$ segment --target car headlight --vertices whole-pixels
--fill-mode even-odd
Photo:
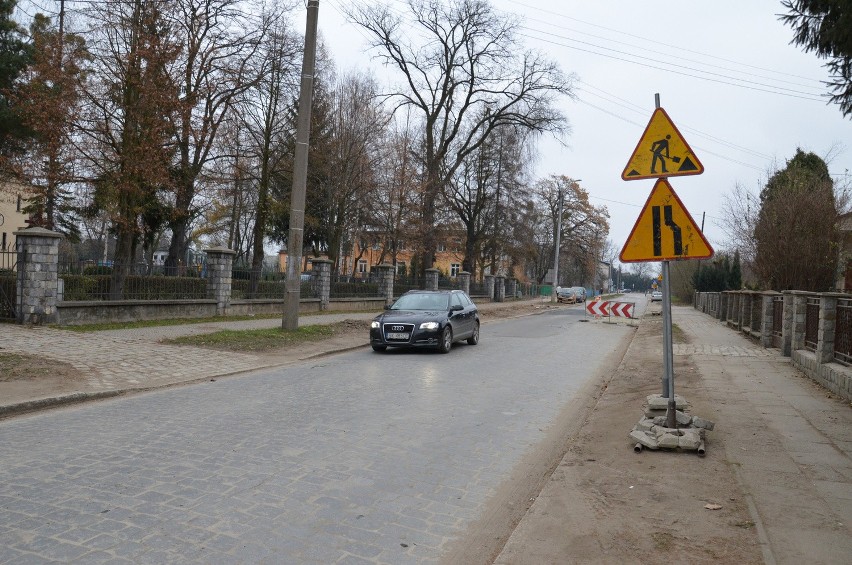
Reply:
[[[376,321],[372,321],[371,324],[371,328],[374,329],[378,329],[380,326],[380,322]]]
[[[434,330],[438,328],[440,323],[436,322],[432,321],[433,322],[424,322],[420,324],[419,329],[424,330]]]

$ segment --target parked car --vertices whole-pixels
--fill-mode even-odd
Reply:
[[[663,297],[662,292],[659,290],[653,290],[651,294],[650,300],[651,302],[662,301]]]
[[[571,289],[575,295],[575,302],[585,302],[587,297],[586,292],[586,288],[581,286],[571,287]]]
[[[586,301],[586,289],[583,287],[557,287],[556,294],[557,292],[557,302],[564,303],[570,304],[582,302]]]
[[[556,287],[556,298],[558,303],[564,303],[573,304],[576,300],[575,294],[570,287]]]
[[[480,320],[477,307],[465,292],[458,290],[425,291],[415,290],[407,292],[401,296],[389,307],[372,321],[370,331],[370,342],[373,350],[379,352],[384,351],[389,347],[423,347],[435,349],[442,353],[448,353],[455,342],[466,340],[469,345],[478,344],[480,333]]]

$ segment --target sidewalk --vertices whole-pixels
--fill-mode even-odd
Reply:
[[[32,327],[9,324],[0,325],[0,353],[36,354],[68,363],[83,375],[83,379],[72,382],[47,375],[38,382],[24,381],[0,382],[0,417],[47,407],[162,387],[188,383],[297,362],[309,358],[368,345],[368,334],[366,328],[362,337],[345,336],[306,344],[298,349],[289,349],[282,355],[225,352],[196,347],[169,345],[158,342],[165,339],[216,332],[225,329],[237,330],[281,327],[281,318],[265,318],[253,320],[210,322],[172,326],[163,326],[82,333],[38,326]],[[299,316],[299,326],[332,324],[345,320],[371,320],[379,312],[343,312]],[[489,314],[532,304],[547,307],[550,303],[535,299],[528,301],[478,304],[484,324],[488,322]]]
[[[627,434],[641,415],[644,396],[661,392],[662,343],[659,318],[645,317],[626,355],[579,434],[495,562],[502,565],[585,563],[646,563],[661,560],[678,563],[852,564],[852,410],[848,403],[835,398],[794,369],[777,350],[766,350],[710,317],[688,307],[673,307],[673,322],[683,333],[673,346],[676,392],[690,402],[692,413],[716,422],[715,430],[708,433],[706,459],[687,452],[633,452]],[[653,375],[637,370],[656,357],[661,371]],[[717,502],[721,509],[706,510],[707,503]]]

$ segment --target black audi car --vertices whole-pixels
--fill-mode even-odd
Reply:
[[[471,345],[478,344],[480,329],[480,321],[477,307],[463,290],[439,290],[437,291],[410,291],[402,295],[389,307],[372,321],[370,331],[370,342],[373,350],[379,352],[384,351],[389,347],[422,347],[433,348],[443,353],[449,352],[454,342],[465,340]]]

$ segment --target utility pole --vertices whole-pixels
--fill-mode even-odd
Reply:
[[[559,261],[561,232],[563,208],[563,197],[561,184],[558,188],[558,211],[557,226],[555,238],[554,269],[553,275],[551,299],[551,302],[556,302],[557,300],[556,290],[558,282]]]
[[[283,329],[294,330],[298,328],[302,254],[304,230],[304,216],[312,99],[315,64],[317,27],[319,0],[307,0],[307,18],[301,80],[294,162],[294,172],[291,199],[290,224],[288,239],[288,253],[285,307],[282,325]]]

